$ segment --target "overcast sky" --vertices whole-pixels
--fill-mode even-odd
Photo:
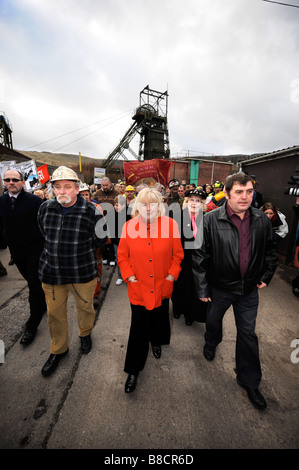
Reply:
[[[0,64],[0,111],[4,111],[13,128],[13,144],[15,149],[75,153],[97,158],[106,158],[131,125],[134,111],[139,106],[139,93],[146,86],[162,92],[168,91],[168,123],[171,155],[194,154],[202,155],[270,152],[299,144],[298,126],[299,118],[299,9],[257,0],[0,0],[1,59]],[[288,4],[299,5],[299,0],[284,0]]]

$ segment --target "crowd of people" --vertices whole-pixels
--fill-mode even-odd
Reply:
[[[213,360],[222,337],[222,319],[228,308],[233,306],[237,331],[236,346],[236,370],[238,384],[245,389],[251,402],[259,409],[266,408],[266,401],[259,390],[261,370],[255,324],[258,306],[258,291],[268,285],[278,264],[277,245],[288,233],[288,225],[285,217],[272,202],[264,202],[251,177],[242,173],[231,174],[224,183],[219,181],[201,186],[172,178],[166,188],[158,182],[133,186],[120,181],[114,184],[105,176],[99,186],[83,184],[72,169],[62,166],[53,171],[50,191],[41,189],[32,194],[25,191],[23,174],[14,169],[7,170],[3,176],[6,192],[0,197],[1,247],[8,246],[13,261],[28,284],[30,313],[21,342],[25,346],[33,341],[43,314],[47,311],[50,336],[50,355],[42,369],[42,376],[50,376],[68,351],[67,300],[70,291],[75,297],[80,341],[82,354],[90,353],[92,346],[91,334],[95,318],[94,301],[100,294],[103,263],[117,268],[116,286],[127,285],[131,312],[131,321],[124,368],[128,375],[124,392],[129,393],[135,390],[139,373],[144,369],[150,345],[155,359],[161,358],[162,346],[170,343],[171,333],[169,314],[171,298],[173,315],[176,320],[183,314],[186,326],[192,326],[194,321],[206,323],[204,354],[207,361]],[[1,265],[0,275],[7,275],[6,268]]]

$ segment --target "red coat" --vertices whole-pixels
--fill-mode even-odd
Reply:
[[[129,299],[132,304],[145,306],[149,311],[161,305],[163,298],[171,298],[173,287],[173,282],[165,279],[168,274],[171,274],[176,280],[181,269],[180,264],[184,255],[177,223],[172,219],[165,216],[157,218],[152,224],[146,224],[141,217],[134,218],[130,220],[124,225],[117,253],[118,262],[123,280],[128,283],[128,293]],[[137,278],[138,282],[129,282],[128,278],[133,275]]]

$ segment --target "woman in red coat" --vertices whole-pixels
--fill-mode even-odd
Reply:
[[[162,196],[158,191],[150,188],[145,188],[137,196],[132,213],[133,218],[126,223],[123,229],[117,253],[118,261],[123,280],[128,283],[128,294],[131,305],[132,317],[124,370],[129,374],[125,387],[125,392],[130,393],[135,389],[139,372],[143,369],[148,355],[149,343],[151,343],[154,355],[158,359],[161,355],[161,344],[169,344],[170,338],[169,307],[169,299],[172,295],[173,283],[177,278],[181,269],[180,265],[184,255],[177,223],[172,219],[164,215],[165,211]]]

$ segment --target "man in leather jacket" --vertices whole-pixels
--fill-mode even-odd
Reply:
[[[226,204],[204,215],[203,234],[203,243],[193,252],[193,270],[196,292],[201,301],[208,302],[204,352],[205,358],[210,361],[214,359],[216,347],[222,340],[222,323],[223,317],[228,308],[232,305],[233,307],[237,331],[236,348],[236,363],[237,381],[247,392],[249,399],[257,409],[266,409],[266,401],[258,389],[262,375],[259,357],[258,339],[255,333],[255,327],[258,305],[258,290],[267,286],[272,278],[278,263],[276,244],[272,227],[268,218],[260,211],[251,206],[252,199],[254,192],[254,183],[250,176],[240,172],[227,177],[225,189]]]

